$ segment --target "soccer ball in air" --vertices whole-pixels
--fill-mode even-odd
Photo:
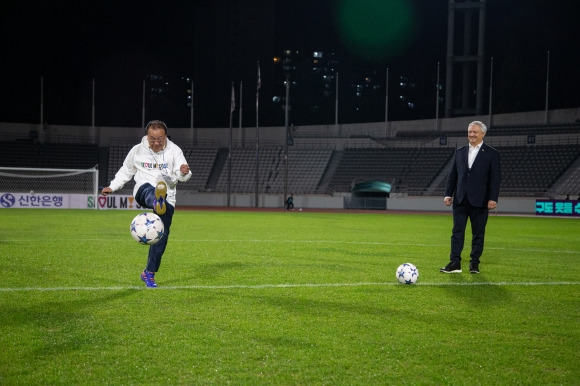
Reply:
[[[396,277],[399,282],[403,284],[413,284],[417,282],[419,276],[419,272],[417,268],[413,264],[409,263],[405,263],[400,265],[397,269],[396,273]]]
[[[148,245],[156,244],[164,236],[164,225],[159,216],[154,213],[149,212],[145,212],[136,216],[132,221],[130,227],[130,232],[133,239],[141,244]]]

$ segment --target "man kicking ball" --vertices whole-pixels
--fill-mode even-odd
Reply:
[[[149,247],[148,258],[146,267],[141,274],[141,278],[149,288],[156,288],[155,274],[159,269],[168,239],[176,202],[176,187],[179,182],[187,182],[191,177],[191,172],[181,149],[167,138],[167,126],[161,121],[155,120],[148,123],[145,128],[145,135],[140,144],[134,146],[127,155],[122,166],[108,187],[102,188],[102,195],[107,195],[119,190],[134,177],[135,183],[133,194],[137,203],[143,207],[151,209],[160,217],[164,225],[165,233],[159,242]]]

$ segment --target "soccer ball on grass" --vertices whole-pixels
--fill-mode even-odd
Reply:
[[[130,227],[130,233],[134,240],[141,244],[148,245],[153,245],[160,241],[164,234],[164,225],[159,216],[154,213],[149,212],[145,212],[136,216],[132,221]]]
[[[409,263],[405,263],[400,265],[397,269],[396,273],[396,277],[399,282],[403,284],[413,284],[417,282],[419,276],[419,272],[417,268],[413,264]]]

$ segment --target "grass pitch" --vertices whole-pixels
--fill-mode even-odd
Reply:
[[[0,261],[2,276],[0,287],[0,384],[495,384],[577,384],[580,377],[580,220],[572,219],[490,216],[479,276],[466,273],[469,245],[464,250],[464,273],[450,275],[438,273],[448,260],[452,215],[407,215],[379,212],[370,214],[227,212],[180,211],[176,210],[170,240],[157,280],[160,288],[147,290],[138,277],[146,262],[147,248],[134,242],[128,233],[134,211],[34,210],[2,210],[0,214]],[[415,264],[421,272],[417,286],[397,284],[394,271],[403,261]]]

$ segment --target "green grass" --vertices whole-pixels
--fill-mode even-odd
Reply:
[[[147,248],[132,241],[128,226],[136,211],[40,210],[1,210],[0,215],[0,329],[0,384],[373,384],[578,384],[580,377],[580,220],[572,219],[490,216],[480,275],[444,275],[437,270],[448,261],[451,215],[404,215],[381,212],[370,214],[211,212],[177,210],[167,251],[157,277],[159,288],[146,290],[138,275],[145,265]],[[421,273],[415,287],[396,283],[395,269],[403,262],[413,262]]]

